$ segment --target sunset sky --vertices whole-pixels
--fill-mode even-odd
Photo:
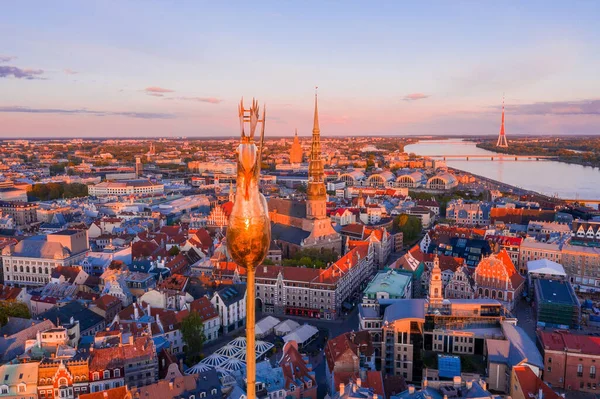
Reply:
[[[267,104],[267,135],[275,135],[310,134],[314,87],[318,85],[322,135],[498,134],[502,94],[506,92],[506,135],[517,134],[600,134],[600,1],[483,1],[393,1],[387,2],[347,1],[87,1],[17,1],[2,2],[0,6],[0,137],[222,136],[238,134],[237,104],[242,95],[249,100],[254,96]]]

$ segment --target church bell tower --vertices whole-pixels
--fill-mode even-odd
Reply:
[[[308,177],[307,198],[306,214],[308,219],[327,219],[326,210],[327,195],[324,180],[324,169],[321,154],[320,133],[318,115],[318,104],[317,93],[315,93],[315,104],[314,117],[311,148]]]

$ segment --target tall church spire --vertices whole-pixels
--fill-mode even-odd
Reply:
[[[311,149],[309,165],[308,182],[307,195],[309,201],[318,201],[319,203],[309,207],[307,210],[307,216],[310,218],[320,218],[326,214],[326,190],[324,182],[324,171],[323,162],[321,158],[321,154],[320,133],[318,115],[318,100],[317,93],[315,93],[315,106],[313,127]]]
[[[316,91],[315,94],[315,106],[314,113],[313,132],[313,136],[316,134],[320,134],[319,124],[318,113],[318,95]]]

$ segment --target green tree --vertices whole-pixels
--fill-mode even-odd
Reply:
[[[170,256],[177,256],[180,252],[180,251],[179,247],[175,246],[173,246],[168,252]]]
[[[394,219],[393,224],[394,229],[402,232],[404,240],[409,241],[416,239],[419,235],[422,230],[422,224],[420,219],[414,216],[406,214],[401,214]]]
[[[196,312],[192,312],[182,320],[181,331],[182,337],[187,346],[187,357],[193,361],[200,357],[201,350],[205,341],[204,328],[200,315]]]
[[[8,317],[16,317],[29,319],[31,317],[27,305],[21,302],[8,302],[2,301],[0,304],[0,326],[4,326],[8,321]]]
[[[318,250],[309,248],[296,252],[292,258],[283,260],[283,266],[300,266],[310,268],[317,268],[321,269],[327,267],[327,264],[334,262],[339,258],[336,252],[329,249]]]

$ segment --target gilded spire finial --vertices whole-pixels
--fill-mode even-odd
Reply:
[[[318,87],[319,86],[315,87],[315,103],[314,118],[313,129],[313,133],[318,132],[320,132],[319,126],[318,109]]]

